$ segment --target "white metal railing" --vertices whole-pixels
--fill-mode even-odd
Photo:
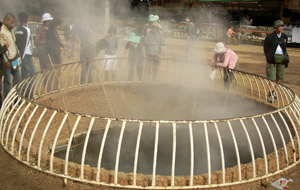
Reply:
[[[0,130],[1,144],[9,153],[22,162],[39,170],[65,178],[95,184],[133,189],[184,189],[203,188],[241,184],[270,177],[281,172],[285,171],[299,163],[300,149],[299,127],[300,123],[300,104],[299,99],[292,90],[283,85],[259,76],[239,71],[233,71],[234,78],[229,88],[224,90],[223,68],[216,68],[218,72],[215,80],[210,81],[208,76],[212,68],[204,65],[188,63],[167,59],[161,59],[156,80],[153,80],[151,73],[146,67],[141,71],[142,81],[135,75],[132,80],[128,80],[129,68],[125,58],[119,58],[117,70],[105,72],[104,67],[107,61],[103,59],[93,60],[83,72],[83,63],[73,63],[67,64],[37,73],[25,79],[12,89],[4,101],[0,114]],[[209,83],[209,89],[219,92],[224,92],[226,102],[229,94],[236,94],[273,107],[272,111],[254,115],[245,115],[237,117],[201,120],[194,119],[174,120],[161,119],[157,120],[131,117],[118,117],[112,105],[111,94],[107,93],[107,88],[114,88],[118,89],[125,85],[175,85],[181,87],[191,87],[195,89],[194,104],[203,84]],[[101,89],[106,103],[109,108],[110,115],[99,115],[70,110],[66,106],[70,100],[68,95],[79,89],[87,90],[94,87]],[[171,125],[170,138],[171,154],[169,176],[163,177],[158,170],[161,151],[161,146],[167,146],[161,138],[162,130]],[[141,158],[142,143],[145,138],[145,129],[153,131],[153,150],[152,161],[147,167],[151,168],[150,174],[144,174],[139,171]],[[128,139],[127,135],[136,129],[136,135],[133,139],[135,143],[132,149],[132,172],[122,172],[122,151]],[[180,128],[187,132],[188,140],[188,165],[185,169],[189,171],[185,176],[177,174],[177,170],[180,158],[181,136]],[[108,152],[105,148],[111,144],[111,129],[117,126],[121,130],[116,139],[116,148],[113,154],[115,159],[113,168],[110,172],[104,166],[104,159]],[[88,166],[87,159],[88,151],[93,133],[100,130],[99,143],[95,156],[89,159],[95,160],[95,166]],[[206,170],[199,173],[198,160],[199,138],[203,135],[203,153],[205,157]],[[71,159],[75,146],[80,135],[84,135],[79,161]],[[231,166],[227,158],[228,148],[234,152],[236,162]],[[61,144],[65,147],[63,160],[55,155]],[[242,168],[245,164],[251,169],[252,175],[245,178]],[[226,176],[230,167],[237,175],[239,179],[231,179]],[[273,90],[277,93],[277,99],[272,98],[272,103],[268,102],[268,93]],[[259,172],[256,161],[262,157],[264,170]],[[113,73],[117,76],[114,80],[107,79],[105,75]],[[206,175],[207,180],[203,182],[198,180],[201,175]],[[216,172],[221,172],[220,179],[215,181]],[[275,156],[275,163],[267,158]],[[214,166],[217,161],[220,165],[218,169]],[[177,181],[186,181],[183,186]],[[109,178],[111,171],[114,179]],[[198,130],[204,131],[199,136]],[[214,152],[219,152],[217,159]],[[48,105],[47,101],[55,102]],[[192,113],[197,106],[194,105]],[[57,99],[52,99],[55,94]],[[247,163],[242,162],[249,159]],[[245,155],[250,158],[243,158]]]

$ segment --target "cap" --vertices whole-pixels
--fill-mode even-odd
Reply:
[[[48,13],[44,13],[42,16],[42,22],[46,21],[53,20],[53,17]]]
[[[284,22],[281,20],[276,20],[274,23],[274,27],[273,28],[275,29],[281,26],[284,26]]]

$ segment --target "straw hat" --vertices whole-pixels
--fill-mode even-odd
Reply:
[[[274,27],[273,28],[275,29],[281,26],[284,26],[284,22],[281,20],[276,20],[274,23]]]
[[[48,13],[44,13],[42,16],[42,22],[46,21],[53,20],[53,17]]]
[[[223,53],[227,50],[226,49],[223,43],[222,42],[218,42],[216,45],[216,48],[213,50],[217,53]]]
[[[138,36],[135,36],[137,35],[133,32],[129,33],[129,34],[125,40],[128,41],[136,43],[140,43],[140,38],[142,37]]]

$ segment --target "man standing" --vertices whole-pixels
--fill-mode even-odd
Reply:
[[[29,28],[27,26],[28,18],[28,14],[22,12],[17,16],[19,16],[20,26],[16,29],[15,33],[16,39],[16,43],[19,50],[22,61],[21,68],[21,77],[22,79],[31,74],[35,73],[36,71],[32,56],[32,49],[31,36],[31,32]]]
[[[38,54],[40,65],[41,70],[51,68],[51,64],[49,59],[47,50],[46,45],[46,33],[47,33],[50,22],[51,20],[52,22],[53,18],[49,13],[44,13],[42,17],[42,19],[43,25],[38,27],[36,35],[35,43],[37,47],[38,51]]]
[[[11,86],[11,75],[13,75],[13,86],[17,84],[20,80],[20,76],[19,69],[17,66],[14,70],[11,63],[16,60],[19,56],[17,47],[15,43],[15,39],[16,39],[14,34],[12,31],[14,24],[15,20],[15,16],[11,13],[7,13],[4,18],[4,25],[2,25],[2,29],[1,32],[3,36],[6,41],[10,45],[7,52],[6,52],[4,57],[5,61],[5,65],[4,84],[4,98],[6,97],[10,90]]]
[[[287,53],[286,49],[287,45],[287,35],[283,33],[282,33],[284,26],[284,24],[282,20],[276,20],[274,23],[274,32],[268,35],[265,40],[264,45],[264,53],[266,57],[267,62],[266,67],[266,74],[268,79],[276,81],[283,80],[284,80],[285,72],[285,65],[284,58],[286,53]],[[272,103],[273,98],[276,99],[277,97],[275,92],[273,89],[273,91],[269,93],[269,102]]]
[[[192,53],[193,45],[195,40],[194,36],[196,32],[195,26],[193,22],[191,22],[191,17],[189,16],[186,17],[187,31],[187,40],[186,38],[187,50],[186,48],[187,57],[188,61],[192,61]]]

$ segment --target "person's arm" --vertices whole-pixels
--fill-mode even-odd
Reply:
[[[264,48],[263,46],[265,56],[267,56],[267,53],[269,49],[269,34],[265,39],[264,44]]]
[[[217,63],[216,65],[224,67],[227,67],[229,63],[230,57],[230,52],[225,52],[224,55],[224,59],[223,63]]]
[[[0,55],[1,55],[7,51],[8,50],[8,46],[7,48],[8,44],[7,42],[7,45],[4,45],[1,47],[0,51]]]

